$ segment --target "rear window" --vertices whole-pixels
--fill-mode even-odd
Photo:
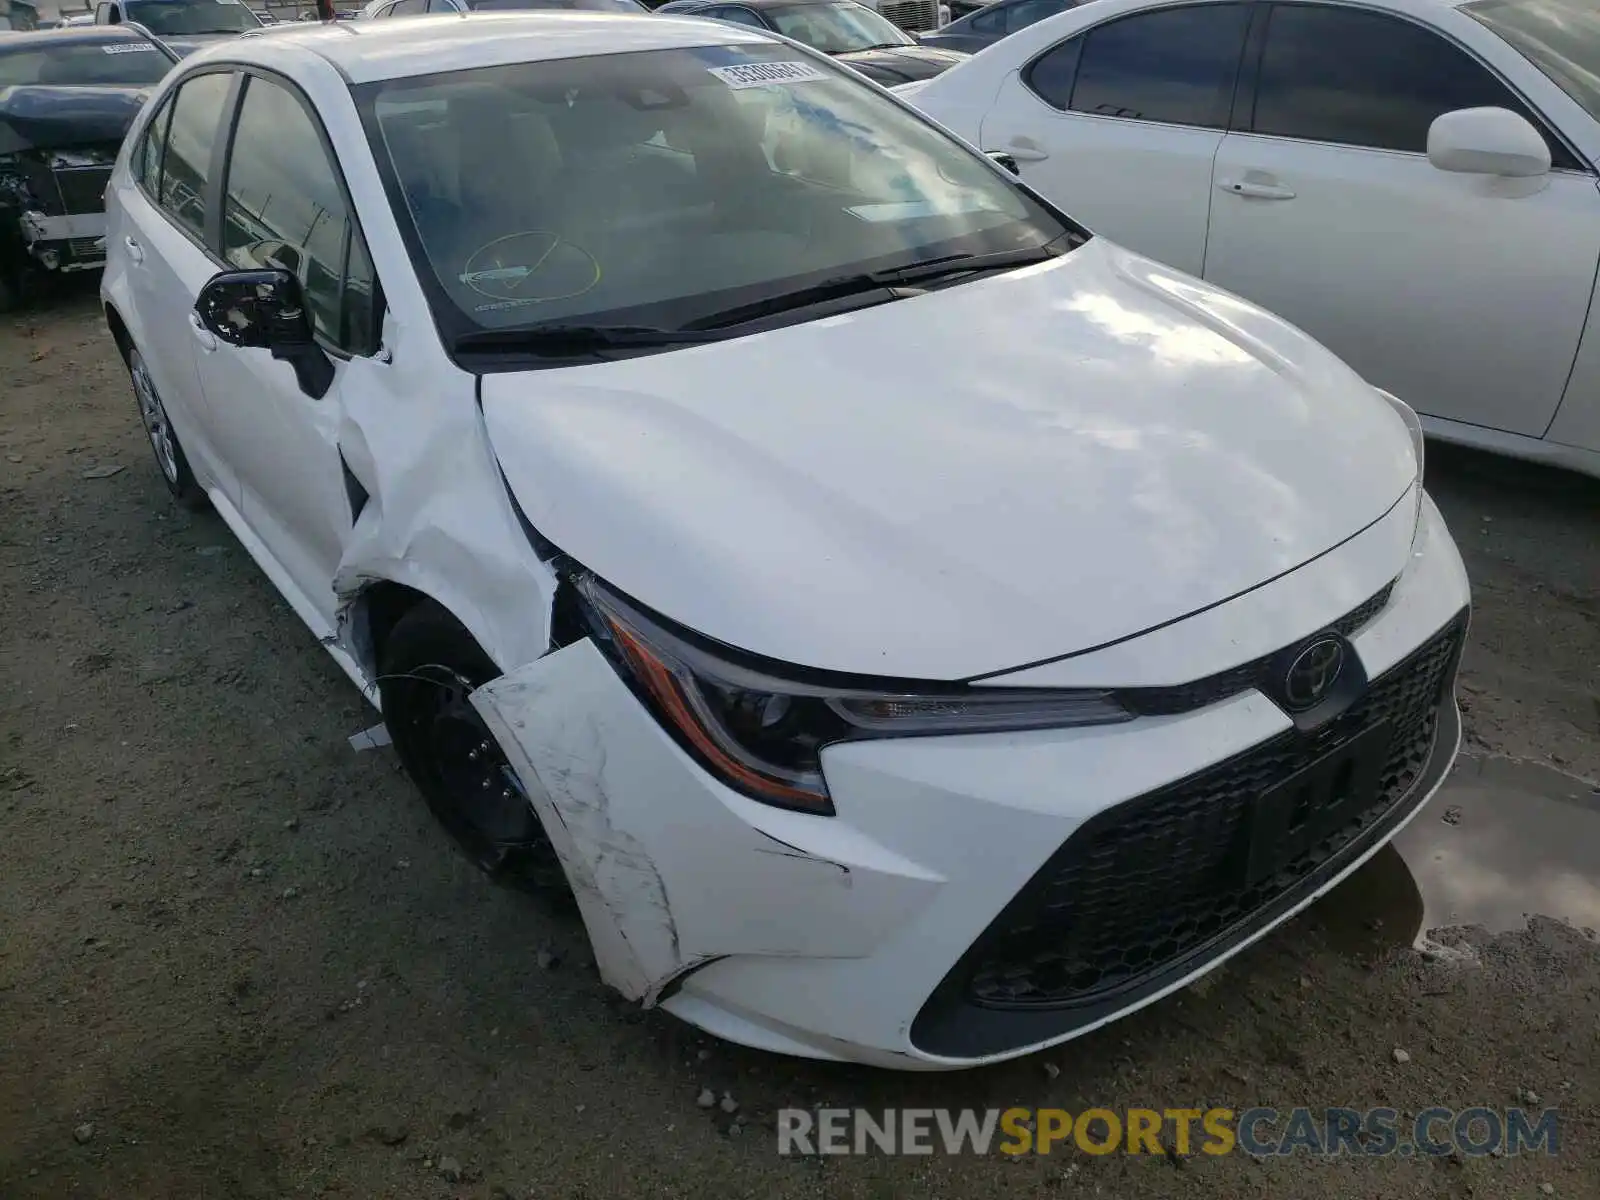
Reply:
[[[163,78],[172,64],[169,58],[147,41],[119,41],[80,43],[46,47],[35,46],[24,50],[0,51],[0,87],[33,86],[153,85]]]

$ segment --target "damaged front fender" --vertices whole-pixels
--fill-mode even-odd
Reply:
[[[505,750],[561,859],[586,924],[603,979],[625,995],[652,1006],[671,981],[698,964],[731,955],[863,958],[927,903],[942,881],[840,820],[772,809],[731,792],[705,775],[657,725],[590,640],[585,638],[475,690],[471,699]]]

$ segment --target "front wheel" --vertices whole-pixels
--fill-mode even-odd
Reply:
[[[208,498],[193,475],[176,432],[172,427],[162,401],[140,352],[135,348],[130,348],[127,363],[143,428],[167,487],[180,506],[193,510],[205,507]]]
[[[402,764],[419,788],[430,810],[467,857],[492,878],[532,891],[565,892],[567,884],[562,866],[507,757],[469,698],[473,690],[501,674],[492,661],[466,630],[440,606],[425,601],[406,613],[388,633],[381,656],[379,686],[385,723]]]

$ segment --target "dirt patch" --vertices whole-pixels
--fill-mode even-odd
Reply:
[[[712,1042],[664,1015],[634,1011],[600,985],[576,919],[485,884],[444,842],[386,750],[353,753],[345,740],[373,716],[215,516],[182,514],[169,503],[138,430],[130,390],[89,295],[0,329],[0,681],[0,1197],[560,1196],[969,1197],[1052,1195],[1300,1197],[1445,1196],[1600,1195],[1595,1125],[1600,1097],[1600,953],[1583,933],[1548,920],[1503,936],[1467,933],[1478,965],[1431,961],[1409,949],[1411,930],[1379,878],[1406,870],[1395,852],[1203,983],[1049,1056],[959,1076],[903,1076],[783,1060]],[[1029,1157],[779,1158],[772,1125],[782,1106],[1196,1106],[1508,1107],[1530,1090],[1562,1113],[1560,1157],[1401,1159]],[[1478,604],[1464,673],[1473,748],[1540,759],[1592,780],[1600,775],[1600,490],[1583,481],[1438,451],[1429,481],[1468,557]],[[736,1113],[696,1103],[703,1089],[734,1097]]]

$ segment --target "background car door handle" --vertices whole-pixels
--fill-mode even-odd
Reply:
[[[1275,200],[1290,200],[1296,197],[1296,191],[1279,184],[1248,180],[1221,179],[1217,184],[1219,189],[1232,194],[1252,198]]]
[[[132,261],[136,264],[142,263],[144,258],[144,253],[140,244],[132,236],[126,236],[124,239],[125,246]]]
[[[202,349],[208,353],[215,350],[217,345],[215,336],[205,328],[198,313],[191,311],[188,317],[189,323],[194,334]]]

